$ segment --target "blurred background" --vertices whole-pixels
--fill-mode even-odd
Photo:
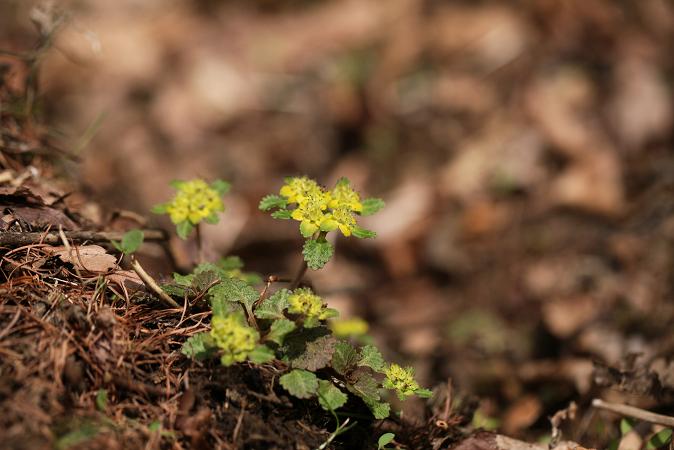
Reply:
[[[587,407],[593,395],[667,412],[667,405],[654,392],[654,376],[663,391],[674,389],[674,102],[674,4],[665,0],[521,0],[509,1],[389,0],[142,0],[67,0],[49,3],[26,0],[0,0],[0,48],[27,54],[40,44],[36,104],[55,141],[78,161],[62,168],[79,182],[83,193],[68,200],[97,223],[106,223],[112,210],[129,210],[146,216],[151,206],[172,196],[171,179],[222,178],[234,184],[222,222],[205,230],[212,255],[237,254],[251,271],[283,275],[295,273],[302,241],[295,222],[275,221],[256,209],[261,196],[279,190],[284,176],[306,174],[329,186],[344,175],[365,195],[385,198],[387,208],[361,223],[379,234],[375,241],[338,238],[336,258],[321,272],[308,274],[316,290],[346,317],[363,317],[388,357],[413,365],[424,385],[452,382],[457,398],[478,399],[478,424],[530,440],[549,434],[548,417],[575,399],[587,420],[570,438],[601,441],[607,435]],[[31,68],[14,63],[6,68],[17,73]],[[149,225],[170,225],[153,216]],[[422,407],[406,405],[412,417]]]

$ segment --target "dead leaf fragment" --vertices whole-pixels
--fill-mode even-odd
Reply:
[[[96,245],[87,245],[85,246],[74,246],[69,249],[63,246],[52,248],[52,254],[59,257],[63,262],[72,264],[76,269],[88,272],[97,273],[105,273],[117,267],[116,260],[114,256],[107,253],[103,247]]]

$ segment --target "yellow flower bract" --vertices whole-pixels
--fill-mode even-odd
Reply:
[[[410,367],[404,368],[394,363],[392,363],[385,371],[386,377],[382,385],[385,388],[395,390],[399,399],[403,400],[412,395],[420,388],[418,383],[414,379],[414,370]]]
[[[359,194],[350,187],[348,180],[342,178],[332,191],[326,191],[314,181],[306,177],[293,177],[286,180],[286,184],[280,189],[280,195],[286,198],[288,204],[296,204],[296,208],[291,212],[291,217],[300,222],[300,229],[304,237],[308,237],[320,230],[325,232],[332,231],[339,228],[344,236],[350,236],[356,226],[355,213],[361,212],[363,208]]]
[[[289,304],[288,312],[295,314],[303,314],[308,317],[314,317],[319,318],[324,307],[322,299],[307,288],[300,288],[295,290],[288,300]]]
[[[166,205],[166,211],[174,224],[178,224],[187,221],[195,225],[212,215],[218,212],[224,211],[224,205],[218,192],[212,188],[203,180],[197,179],[179,184],[177,195]]]
[[[330,326],[334,334],[339,337],[360,336],[364,335],[369,331],[369,326],[367,322],[361,318],[354,317],[349,319],[331,321]]]
[[[245,360],[250,352],[255,349],[259,336],[256,330],[244,324],[241,317],[232,314],[224,317],[214,317],[212,321],[210,335],[218,348],[221,350],[221,360],[222,364],[227,366],[237,362],[241,362]]]

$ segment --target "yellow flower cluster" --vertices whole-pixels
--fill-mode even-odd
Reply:
[[[419,384],[414,379],[414,370],[410,367],[404,368],[394,363],[392,363],[385,371],[386,377],[382,385],[385,388],[395,390],[399,399],[403,400],[407,397],[414,395],[416,391],[420,389]]]
[[[300,230],[303,236],[309,237],[318,231],[328,232],[339,228],[344,236],[350,236],[356,225],[354,214],[361,212],[363,208],[359,194],[351,188],[347,179],[340,179],[334,189],[330,191],[326,191],[314,181],[306,177],[294,177],[286,180],[286,184],[280,189],[280,195],[286,198],[288,203],[297,205],[291,214],[292,218],[300,222]]]
[[[361,318],[356,317],[348,319],[331,321],[330,326],[334,334],[339,337],[362,336],[368,332],[369,326],[367,322]]]
[[[195,180],[184,182],[178,185],[178,192],[174,198],[166,205],[166,211],[170,216],[171,220],[174,224],[178,224],[187,221],[194,225],[211,216],[218,212],[224,211],[224,205],[218,192],[201,179],[195,179]]]
[[[241,362],[245,360],[250,352],[255,349],[259,336],[257,331],[243,323],[243,319],[240,316],[233,314],[223,317],[219,316],[212,318],[210,335],[216,345],[221,351],[221,361],[223,365],[228,366],[236,362]]]
[[[325,319],[332,315],[332,311],[325,308],[325,307],[321,298],[313,293],[310,288],[299,288],[294,291],[292,295],[289,296],[288,301],[289,304],[288,311],[293,314],[302,314],[309,318],[321,320]]]

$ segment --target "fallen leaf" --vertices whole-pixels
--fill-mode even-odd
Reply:
[[[84,246],[74,246],[67,250],[64,246],[54,247],[50,250],[54,256],[58,256],[63,262],[72,264],[76,269],[94,273],[102,273],[107,272],[117,267],[116,260],[114,256],[107,253],[103,247],[96,245],[88,245]]]

